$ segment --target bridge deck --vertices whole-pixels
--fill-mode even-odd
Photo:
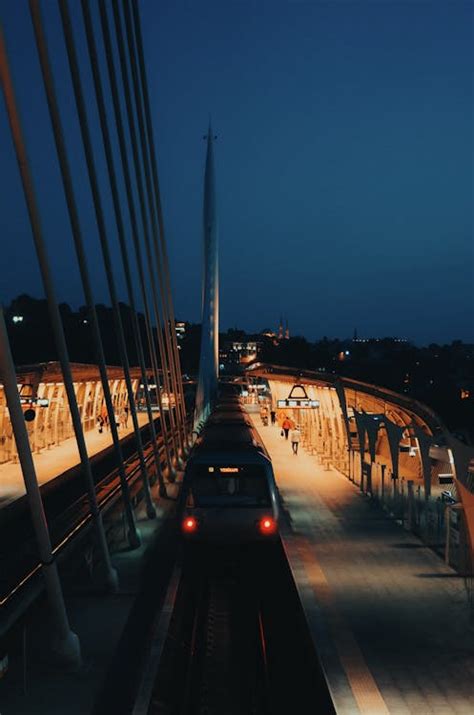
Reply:
[[[59,445],[34,453],[33,457],[39,485],[45,484],[79,463],[80,460],[75,437],[67,438]],[[25,494],[25,488],[21,468],[19,462],[8,462],[0,465],[0,509]],[[84,433],[89,458],[112,445],[112,438],[110,430],[104,429],[101,435],[96,428]],[[119,429],[119,435],[122,439],[133,431],[132,421],[129,417],[128,427]],[[138,420],[141,427],[148,423],[148,415],[144,413],[138,413]]]
[[[290,442],[281,437],[278,426],[263,427],[257,415],[254,421],[272,457],[278,486],[291,524],[284,534],[284,541],[338,711],[342,715],[362,712],[374,715],[412,713],[467,714],[474,712],[474,644],[464,580],[412,535],[391,520],[340,473],[322,467],[300,447],[298,456],[292,455]]]

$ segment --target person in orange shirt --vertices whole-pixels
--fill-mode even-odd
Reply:
[[[101,414],[100,412],[103,422],[103,423],[106,427],[108,430],[109,425],[107,408],[105,402],[102,405],[101,410]]]
[[[292,427],[291,422],[287,416],[285,416],[285,418],[282,424],[282,429],[284,433],[285,439],[288,440],[288,436],[290,428]]]

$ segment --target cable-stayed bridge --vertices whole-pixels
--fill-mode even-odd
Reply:
[[[130,0],[80,4],[86,52],[79,52],[78,35],[67,0],[58,1],[64,56],[53,52],[38,1],[29,0],[31,23],[57,163],[96,356],[95,365],[71,363],[61,319],[51,259],[57,240],[44,232],[43,210],[27,146],[8,49],[14,39],[0,34],[0,72],[5,110],[33,240],[56,346],[57,361],[29,366],[14,366],[4,314],[0,313],[0,527],[2,535],[0,590],[0,660],[7,712],[30,712],[42,696],[42,675],[34,656],[27,676],[26,623],[34,643],[54,654],[57,673],[65,665],[81,675],[64,679],[58,691],[78,698],[76,712],[166,712],[228,712],[299,712],[309,696],[323,713],[472,712],[472,572],[474,533],[474,449],[460,442],[429,407],[382,387],[328,374],[254,363],[235,381],[249,428],[258,435],[273,466],[282,512],[280,550],[262,554],[260,547],[220,550],[216,566],[208,552],[181,555],[181,536],[176,526],[186,463],[208,426],[218,394],[219,274],[214,133],[210,122],[207,130],[203,209],[202,332],[196,395],[184,385],[181,371],[153,125],[138,5]],[[83,153],[99,242],[96,256],[87,251],[81,211],[54,73],[57,62],[67,63],[77,122],[76,144]],[[99,260],[104,268],[121,365],[106,365],[90,265]],[[108,605],[125,594],[131,583],[137,590],[136,604],[119,613],[126,626],[108,642],[100,626],[114,627],[109,614],[93,610],[89,591]],[[116,254],[124,275],[137,365],[131,365],[117,290]],[[92,685],[83,664],[104,639],[109,660],[99,668],[103,686]],[[46,634],[40,629],[38,613],[41,593],[46,592],[51,622]],[[88,593],[77,599],[77,567],[87,571]],[[85,604],[90,608],[95,639],[83,625]],[[133,565],[133,556],[146,567],[141,581]],[[83,79],[86,64],[93,81],[87,93]],[[98,170],[98,135],[106,172]],[[91,126],[91,103],[99,125]],[[105,218],[111,205],[114,226]],[[143,309],[145,337],[138,321]],[[247,605],[256,592],[257,606]]]

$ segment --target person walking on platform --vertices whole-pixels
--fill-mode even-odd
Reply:
[[[288,437],[289,431],[291,427],[291,423],[288,417],[286,415],[285,418],[282,424],[282,430],[284,434],[285,438],[285,440],[288,440]]]
[[[273,408],[270,412],[271,422],[272,425],[274,425],[276,420],[276,413],[274,409]]]
[[[100,415],[102,419],[103,423],[103,427],[104,425],[108,431],[109,427],[109,422],[107,408],[105,402],[104,402],[101,408],[101,412]]]
[[[298,424],[291,431],[290,437],[292,449],[294,454],[297,455],[301,435]]]
[[[119,411],[118,420],[120,428],[125,429],[126,416],[125,409],[123,408]]]

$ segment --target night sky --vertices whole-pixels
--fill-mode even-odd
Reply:
[[[221,294],[221,330],[236,326],[252,331],[277,326],[280,313],[288,320],[291,333],[311,338],[351,336],[356,326],[360,337],[398,335],[422,344],[460,339],[474,343],[473,166],[473,2],[392,1],[240,0],[141,0],[140,5],[177,317],[195,322],[200,320],[202,229],[202,195],[206,130],[210,112],[217,139],[215,148],[220,232]],[[1,12],[59,298],[77,307],[83,300],[28,9],[26,0],[4,0]],[[2,98],[0,106],[0,191],[2,256],[0,298],[5,304],[22,291],[41,298],[43,294]],[[103,272],[57,6],[50,0],[43,11],[91,267],[97,302],[110,303]],[[116,254],[115,228],[95,106],[79,2],[70,3],[86,88],[110,236]],[[123,277],[117,260],[120,299],[126,300]],[[95,1],[91,1],[98,39],[101,35]]]

